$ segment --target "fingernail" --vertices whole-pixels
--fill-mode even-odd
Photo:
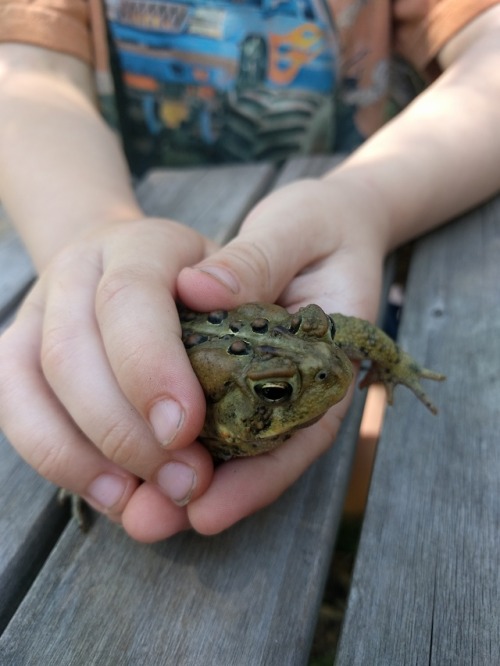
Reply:
[[[180,404],[173,400],[167,399],[157,402],[150,411],[149,418],[151,426],[157,439],[162,447],[166,447],[173,441],[181,426],[184,418],[184,414]]]
[[[95,479],[90,485],[87,490],[87,496],[105,509],[110,509],[119,503],[126,489],[128,482],[124,477],[112,474],[102,474]]]
[[[226,269],[219,266],[205,266],[196,269],[207,274],[214,278],[224,286],[229,289],[232,293],[236,294],[240,291],[240,286],[238,282],[232,273]]]
[[[176,462],[170,462],[163,466],[159,471],[157,477],[157,482],[162,491],[176,504],[181,507],[186,505],[190,500],[196,485],[197,478],[194,469],[184,463]]]

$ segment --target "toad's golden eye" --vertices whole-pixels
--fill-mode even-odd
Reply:
[[[293,388],[291,384],[287,382],[265,382],[254,386],[255,393],[260,399],[268,403],[275,404],[279,404],[288,400],[293,395]]]

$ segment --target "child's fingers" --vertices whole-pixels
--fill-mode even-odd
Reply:
[[[83,271],[80,262],[61,262],[57,264],[57,278],[47,291],[45,307],[42,349],[42,368],[53,392],[78,428],[109,460],[142,479],[162,482],[162,487],[168,495],[169,488],[164,482],[170,478],[161,471],[172,461],[172,453],[162,446],[152,427],[137,409],[133,407],[120,387],[106,354],[94,313],[96,288],[100,277],[100,270]],[[136,314],[144,324],[141,312],[151,295],[146,291],[144,303],[128,298],[124,313],[115,314],[116,321],[124,323],[114,344],[128,359],[140,354],[141,362],[136,374],[145,373],[149,391],[159,389],[162,358],[155,359],[155,365],[149,365],[143,347],[156,351],[148,336],[156,320],[149,325],[134,325]],[[180,488],[177,482],[175,495],[169,494],[172,499],[179,501],[190,493],[193,497],[207,484],[211,471],[211,462],[203,449],[195,456],[193,447],[190,454],[193,459],[190,469],[193,476],[192,484],[187,477],[185,495],[178,495]],[[136,331],[137,338],[129,339],[125,327]],[[188,433],[183,445],[190,444],[197,433],[192,434]],[[204,400],[200,394],[201,407],[197,419],[202,421]],[[187,453],[179,454],[173,458],[178,462]],[[160,329],[168,345],[167,330]],[[127,370],[125,362],[118,365],[121,371]],[[195,391],[202,393],[195,379]],[[187,372],[192,371],[186,358]],[[159,326],[166,325],[159,316]],[[169,400],[174,401],[171,387]],[[174,333],[175,342],[179,343],[178,335]],[[138,404],[142,396],[138,390]],[[66,298],[67,293],[71,293],[71,299]],[[125,287],[121,293],[126,296]]]
[[[136,477],[108,461],[76,427],[45,381],[39,363],[39,344],[42,322],[42,309],[29,300],[16,321],[0,340],[0,372],[2,379],[0,386],[0,421],[7,436],[20,455],[40,474],[54,483],[86,497],[98,508],[112,516],[120,515],[138,484]]]

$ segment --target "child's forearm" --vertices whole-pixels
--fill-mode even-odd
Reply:
[[[500,43],[500,6],[485,14],[453,40],[439,56],[446,72],[403,112],[370,139],[339,168],[327,176],[327,180],[353,192],[355,196],[366,197],[370,207],[379,212],[375,219],[387,221],[381,231],[385,236],[387,250],[418,235],[464,211],[495,193],[500,187]],[[482,37],[469,44],[467,31],[482,29]],[[486,20],[488,13],[490,18],[488,25],[483,30],[480,22]],[[496,12],[496,28],[490,20]]]
[[[42,268],[56,252],[73,238],[106,221],[136,219],[141,213],[132,191],[127,168],[118,141],[99,116],[93,101],[93,89],[89,70],[83,63],[66,56],[31,47],[16,45],[0,45],[0,189],[0,197],[24,240],[38,268]]]

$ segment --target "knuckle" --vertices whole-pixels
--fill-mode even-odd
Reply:
[[[100,254],[91,242],[82,241],[81,242],[69,244],[61,249],[52,259],[48,267],[45,278],[50,282],[55,281],[56,284],[63,284],[67,281],[72,281],[84,271],[90,271],[100,274],[102,270]]]
[[[265,289],[271,285],[272,279],[272,272],[271,263],[264,250],[260,245],[252,241],[240,239],[232,245],[228,245],[226,249],[226,254],[234,259],[243,269],[245,273],[250,279],[252,286],[257,285]]]
[[[133,425],[122,420],[114,420],[103,434],[100,441],[100,450],[107,459],[112,461],[121,467],[127,468],[131,468],[134,460],[140,439],[137,429]]]
[[[144,386],[141,378],[150,376],[158,365],[150,363],[151,345],[141,343],[134,339],[134,344],[128,345],[128,350],[122,354],[117,362],[116,373],[128,386],[130,391],[136,394],[141,395],[148,391],[148,386]]]
[[[64,322],[50,327],[44,333],[41,346],[40,357],[41,366],[46,376],[50,377],[57,373],[61,367],[67,365],[73,354],[74,344],[80,336],[80,332],[76,326],[70,322]]]
[[[29,464],[44,478],[58,485],[66,485],[66,480],[68,473],[68,459],[66,445],[54,443],[54,440],[48,436],[38,438],[38,442],[34,442],[30,452],[30,457]]]
[[[113,306],[116,302],[120,302],[126,298],[127,292],[131,286],[135,285],[143,281],[145,271],[140,269],[137,265],[128,265],[109,269],[104,273],[97,287],[96,294],[96,312],[98,317],[104,313],[108,308]]]
[[[98,315],[109,305],[113,303],[117,298],[128,286],[132,278],[129,269],[117,269],[104,274],[98,285],[96,293],[96,310]]]
[[[75,263],[80,261],[82,257],[82,254],[80,246],[74,245],[67,245],[60,250],[52,259],[48,268],[51,276],[56,276],[65,275],[72,270],[75,265]]]

